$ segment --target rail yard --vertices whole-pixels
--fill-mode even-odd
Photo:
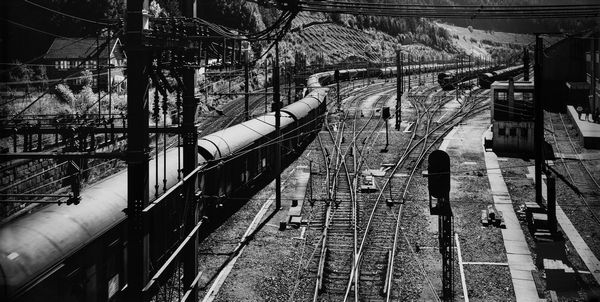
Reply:
[[[70,2],[20,0],[22,4],[1,4],[10,13],[0,19],[12,29],[0,38],[0,47],[9,51],[0,60],[0,206],[0,300],[13,302],[60,301],[291,301],[598,301],[600,294],[600,51],[598,19],[600,5],[586,0],[558,4],[476,5],[470,0],[422,3],[312,1],[270,1],[242,3],[233,0],[127,1],[80,7]],[[12,44],[23,40],[13,28],[51,37],[40,57],[31,40],[21,48]],[[514,30],[511,21],[522,26],[520,34],[494,33],[494,26]],[[96,35],[73,38],[75,30]],[[29,10],[32,16],[20,19],[20,14]]]

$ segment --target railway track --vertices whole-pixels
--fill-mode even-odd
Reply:
[[[573,139],[570,133],[574,129],[569,129],[561,113],[556,114],[548,114],[551,127],[551,136],[557,153],[559,153],[560,163],[568,181],[574,186],[577,195],[584,210],[580,207],[577,208],[584,214],[580,217],[592,220],[596,225],[600,225],[600,186],[599,181],[589,168],[580,155],[580,149]],[[560,132],[566,139],[557,137]],[[556,122],[559,127],[554,127]],[[553,116],[558,116],[558,118],[553,118]]]
[[[343,230],[343,237],[338,260],[334,261],[330,250],[317,256],[317,282],[324,282],[320,289],[315,287],[313,301],[348,300],[387,301],[400,298],[400,293],[393,293],[393,288],[400,281],[401,269],[394,265],[399,243],[402,239],[400,229],[403,205],[390,207],[386,201],[388,189],[391,196],[406,198],[410,183],[424,158],[446,133],[466,117],[483,110],[484,106],[478,104],[477,96],[465,102],[452,114],[443,119],[440,116],[442,106],[453,98],[447,97],[430,97],[435,89],[426,89],[412,101],[417,111],[415,123],[416,127],[410,137],[410,142],[391,170],[386,172],[383,185],[377,188],[379,194],[362,194],[354,190],[356,197],[348,199],[347,207],[343,210],[345,219],[339,221],[348,225],[340,225]],[[349,143],[353,148],[347,148],[354,154],[352,166],[359,172],[362,165],[370,168],[376,164],[371,161],[367,146],[373,143],[363,142],[363,148],[357,147],[356,142],[361,142],[359,137]],[[401,168],[409,173],[405,180],[399,180],[394,176]],[[370,133],[368,138],[375,142],[377,136],[371,131],[363,129],[363,133]],[[325,228],[323,238],[331,237],[331,228]],[[350,181],[345,182],[357,186],[356,182],[358,173],[355,173],[354,183]],[[323,266],[323,277],[318,271]],[[340,288],[340,278],[345,284]],[[356,247],[352,246],[353,241],[357,242]],[[356,213],[352,221],[352,212]],[[347,189],[341,186],[337,189]]]
[[[356,157],[366,145],[359,145],[363,136],[370,136],[381,127],[381,122],[373,122],[379,116],[374,109],[389,99],[389,94],[382,94],[372,105],[371,110],[364,110],[356,105],[371,93],[360,93],[348,100],[347,105],[353,108],[342,113],[338,113],[332,116],[333,122],[327,122],[325,126],[326,132],[326,141],[319,135],[319,144],[325,157],[333,158],[329,162],[326,180],[330,185],[329,199],[321,216],[323,220],[323,230],[318,243],[317,259],[316,271],[317,277],[313,295],[313,301],[334,299],[344,293],[346,279],[350,273],[357,247],[359,202],[357,204],[357,189],[358,177],[361,163]],[[376,88],[380,93],[391,88]],[[363,118],[365,111],[368,115]]]

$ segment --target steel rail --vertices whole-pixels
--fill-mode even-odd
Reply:
[[[599,186],[591,173],[587,168],[578,153],[572,141],[568,132],[568,129],[562,118],[562,115],[559,114],[560,119],[570,143],[571,147],[572,147],[578,161],[592,180],[597,187]],[[576,192],[584,204],[589,210],[593,220],[598,224],[600,224],[600,219],[592,209],[592,208],[585,197],[582,192]],[[555,132],[552,116],[550,115],[552,134],[553,139],[558,152],[562,153]],[[565,161],[561,155],[561,162],[570,179],[572,184],[574,185],[575,181],[571,171]]]

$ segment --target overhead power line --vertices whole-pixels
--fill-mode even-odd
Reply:
[[[574,4],[552,5],[443,5],[427,5],[407,4],[385,3],[372,3],[329,1],[305,0],[300,0],[297,6],[299,10],[306,11],[369,15],[410,17],[448,18],[489,19],[519,19],[542,18],[592,18],[600,16],[600,4]]]
[[[88,19],[76,16],[69,14],[53,9],[47,7],[28,0],[22,0],[25,2],[29,4],[48,11],[67,17],[81,21],[90,23],[98,25],[107,26],[111,24]]]
[[[11,24],[27,29],[40,33],[48,35],[59,38],[68,39],[72,39],[67,37],[52,33],[38,29],[32,27],[16,22],[0,17],[0,20],[3,20]]]

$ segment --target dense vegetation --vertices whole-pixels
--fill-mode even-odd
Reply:
[[[40,8],[21,0],[4,0],[0,2],[1,25],[3,29],[0,33],[0,44],[1,58],[3,62],[11,62],[15,60],[26,61],[45,52],[53,39],[53,35],[71,37],[96,36],[103,26],[97,24],[72,19]],[[448,35],[444,30],[432,25],[431,21],[418,18],[397,18],[361,15],[356,16],[329,14],[324,17],[332,22],[356,29],[375,29],[389,34],[405,44],[418,42],[439,50],[452,51]],[[198,14],[202,18],[245,31],[255,32],[263,29],[274,22],[279,15],[278,10],[263,7],[251,2],[240,0],[198,0]],[[566,20],[483,20],[471,19],[469,20],[441,20],[465,27],[470,26],[477,28],[511,32],[552,32],[568,29],[569,31],[590,28],[592,21]],[[32,0],[34,2],[52,9],[83,18],[103,22],[123,17],[125,0]],[[459,4],[484,5],[495,4],[515,4],[515,0],[408,0],[402,3],[455,5]],[[181,14],[179,6],[180,0],[157,0],[169,15],[177,15]],[[517,4],[542,4],[565,3],[565,0],[521,0]],[[367,2],[382,2],[397,3],[397,0],[360,0]],[[568,3],[593,3],[594,0],[573,0]],[[7,20],[39,30],[26,29]]]

